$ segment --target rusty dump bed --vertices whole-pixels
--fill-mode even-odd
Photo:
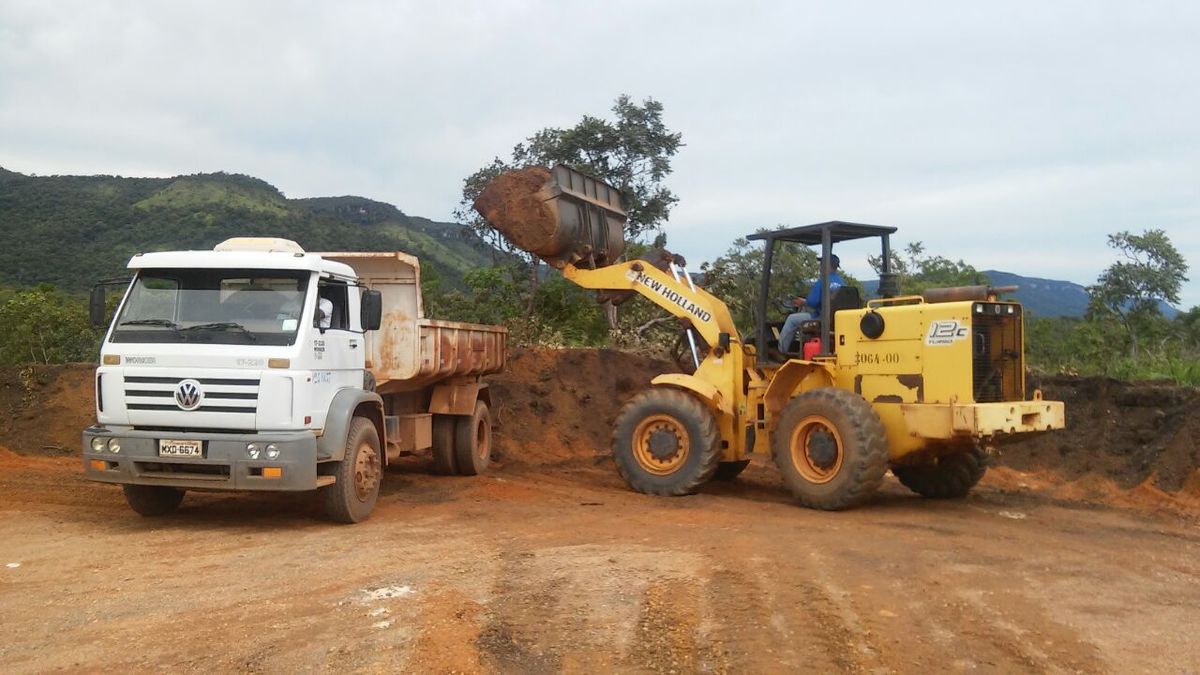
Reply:
[[[437,320],[425,318],[420,289],[420,271],[418,258],[402,252],[319,253],[320,257],[350,265],[366,287],[382,292],[383,316],[380,330],[366,332],[367,364],[376,380],[379,393],[392,393],[419,389],[437,381],[458,376],[478,376],[501,371],[504,366],[507,328],[499,326]]]

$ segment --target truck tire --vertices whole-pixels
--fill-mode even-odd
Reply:
[[[337,463],[335,471],[336,481],[331,485],[322,488],[326,513],[334,521],[348,524],[361,522],[369,517],[376,503],[383,474],[383,461],[378,434],[374,425],[369,419],[355,416],[351,422],[347,436],[345,454],[342,460]]]
[[[634,397],[624,408],[617,420],[613,438],[613,454],[619,473],[631,488],[643,493],[667,496],[691,494],[711,478],[719,465],[722,454],[716,420],[712,412],[695,397],[676,388],[654,387]]]
[[[458,473],[455,455],[455,417],[450,415],[434,414],[432,421],[432,443],[431,452],[433,460],[432,472],[439,475],[454,475]]]
[[[988,458],[986,453],[976,445],[966,450],[938,457],[932,463],[919,465],[893,466],[891,471],[903,485],[921,496],[936,499],[951,499],[965,497],[972,487],[978,483],[987,470]]]
[[[173,487],[125,484],[121,486],[126,500],[131,509],[143,516],[148,517],[162,516],[173,512],[178,508],[184,496],[185,490]]]
[[[834,388],[822,388],[799,394],[785,406],[771,438],[772,456],[790,490],[798,502],[807,507],[824,510],[843,510],[863,504],[877,491],[888,468],[888,449],[885,430],[879,416],[865,399],[850,391]]]
[[[749,459],[735,461],[721,462],[710,480],[727,482],[735,480],[745,469],[750,463]]]
[[[463,475],[477,475],[483,473],[489,465],[492,451],[492,434],[490,412],[486,402],[476,401],[474,412],[472,416],[458,416],[455,420],[455,437],[454,454],[458,472]]]

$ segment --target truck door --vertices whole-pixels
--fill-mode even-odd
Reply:
[[[352,330],[350,297],[352,293],[346,282],[331,278],[322,278],[318,280],[317,299],[313,320],[315,329],[313,333],[314,380],[317,384],[330,386],[328,397],[319,396],[326,404],[337,390],[348,387],[361,388],[363,384],[363,370],[365,359],[365,342],[362,334]]]

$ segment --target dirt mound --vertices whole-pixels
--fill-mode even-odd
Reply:
[[[648,386],[654,376],[674,369],[668,362],[613,350],[584,350],[516,349],[510,354],[506,372],[489,377],[496,407],[497,449],[501,461],[554,466],[581,460],[600,460],[609,454],[612,430],[621,408],[628,399]]]
[[[474,203],[475,208],[491,226],[497,229],[519,248],[545,256],[554,256],[562,251],[553,250],[558,222],[556,216],[545,204],[542,189],[552,176],[544,167],[529,167],[521,170],[503,173],[492,180]]]
[[[1002,444],[989,478],[999,487],[1045,491],[1062,499],[1129,504],[1166,502],[1200,507],[1200,391],[1152,383],[1131,384],[1102,378],[1056,378],[1037,382],[1047,398],[1066,401],[1068,427],[1064,431],[1014,438]],[[614,350],[574,349],[518,349],[511,351],[507,372],[489,378],[493,392],[497,459],[504,464],[559,470],[588,467],[608,457],[615,419],[628,399],[648,386],[654,375],[674,370],[669,362]],[[0,369],[0,444],[26,456],[79,453],[80,431],[94,422],[93,366],[85,364]]]
[[[1066,401],[1067,428],[1062,431],[1015,439],[1001,446],[1000,464],[1022,471],[1052,470],[1064,481],[1074,481],[1089,477],[1101,477],[1128,491],[1147,482],[1159,490],[1175,492],[1197,482],[1194,477],[1200,464],[1200,391],[1155,383],[1133,384],[1104,378],[1054,377],[1039,383],[1046,398]]]
[[[94,423],[94,366],[89,364],[69,364],[0,369],[0,444],[24,453],[56,454],[78,453],[82,429]]]

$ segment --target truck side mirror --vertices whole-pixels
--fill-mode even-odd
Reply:
[[[102,285],[95,285],[91,291],[89,301],[89,307],[90,321],[93,328],[104,328],[106,325],[106,298],[105,287]]]
[[[363,331],[374,330],[380,329],[382,318],[382,295],[380,291],[376,290],[364,290],[361,298],[360,309],[360,313]]]

